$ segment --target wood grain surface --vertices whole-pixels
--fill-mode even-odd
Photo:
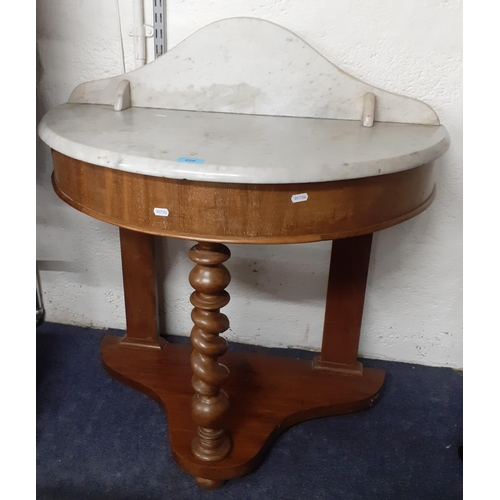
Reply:
[[[213,462],[221,460],[227,456],[231,448],[231,442],[223,426],[230,405],[228,395],[222,388],[229,375],[227,367],[218,362],[218,358],[227,352],[227,341],[218,335],[229,329],[229,318],[219,310],[229,303],[230,297],[225,288],[230,284],[230,274],[223,263],[230,258],[230,251],[226,246],[218,243],[200,242],[189,250],[189,258],[196,264],[189,276],[190,285],[196,290],[191,294],[190,300],[194,308],[191,315],[194,325],[191,332],[191,341],[193,348],[191,364],[193,370],[192,383],[194,394],[191,404],[191,416],[198,427],[191,446],[192,451],[196,457],[204,461]]]
[[[434,198],[435,190],[431,164],[402,172],[352,180],[288,185],[246,184],[233,184],[177,180],[141,175],[93,165],[74,159],[53,151],[54,172],[53,177],[54,188],[59,197],[78,210],[105,222],[145,233],[199,241],[215,241],[223,243],[274,244],[322,241],[371,233],[391,226],[413,217],[427,208]],[[292,203],[292,196],[307,193],[307,201]],[[156,216],[154,208],[167,208],[169,216]]]
[[[159,336],[158,321],[157,295],[154,248],[154,236],[147,234],[120,228],[120,239],[124,295],[126,315],[126,335],[122,341],[122,345],[139,346],[156,349],[162,349],[167,342]]]
[[[314,368],[335,371],[357,375],[361,375],[363,370],[362,363],[357,360],[363,310],[373,234],[365,235],[342,239],[334,240],[332,244],[323,335],[321,353],[314,361]]]

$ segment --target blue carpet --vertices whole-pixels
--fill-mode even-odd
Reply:
[[[261,466],[248,476],[228,481],[221,489],[210,491],[200,489],[191,476],[180,469],[170,456],[165,415],[157,404],[144,395],[118,382],[106,374],[100,363],[99,344],[104,333],[121,335],[120,331],[104,331],[47,323],[37,327],[37,500],[196,500],[200,499],[277,500],[313,499],[352,500],[451,500],[463,498],[462,463],[458,451],[462,441],[462,405],[463,378],[461,372],[449,369],[364,359],[364,366],[386,370],[386,381],[378,402],[369,410],[348,415],[318,419],[302,423],[288,430],[275,442]],[[230,348],[311,359],[315,354],[309,352],[261,348],[231,344]],[[186,338],[172,337],[171,342],[187,342]]]

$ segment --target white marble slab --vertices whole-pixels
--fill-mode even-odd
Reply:
[[[373,128],[363,127],[360,121],[308,118],[301,118],[143,108],[129,108],[123,111],[114,111],[112,105],[99,105],[66,103],[48,112],[39,124],[39,135],[48,146],[68,156],[101,166],[137,173],[168,178],[231,183],[255,183],[259,184],[319,182],[381,175],[413,168],[431,162],[443,154],[449,147],[448,133],[443,126],[375,122]]]
[[[286,29],[268,21],[252,18],[232,18],[215,22],[199,30],[161,57],[141,68],[123,75],[82,84],[76,88],[68,102],[113,105],[120,82],[125,79],[130,81],[132,107],[143,107],[268,115],[361,120],[365,93],[374,93],[376,98],[374,121],[379,122],[410,123],[439,125],[439,119],[431,107],[417,100],[387,92],[360,81],[338,68],[295,34]]]

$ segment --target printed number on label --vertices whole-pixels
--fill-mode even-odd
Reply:
[[[306,193],[302,193],[300,194],[296,194],[291,197],[291,201],[294,203],[302,202],[307,201],[308,197],[308,194]]]
[[[154,208],[154,214],[157,216],[168,216],[169,214],[169,210],[166,208]]]

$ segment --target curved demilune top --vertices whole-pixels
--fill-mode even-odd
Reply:
[[[70,157],[97,165],[134,173],[176,179],[233,183],[282,184],[343,180],[391,173],[416,167],[430,162],[443,154],[448,147],[448,136],[444,127],[412,124],[377,123],[372,127],[363,127],[359,121],[285,117],[140,108],[131,108],[118,112],[108,105],[87,105],[67,103],[47,113],[40,126],[40,137],[52,148]]]
[[[295,34],[268,21],[250,18],[232,18],[209,24],[154,61],[128,74],[81,84],[71,94],[69,102],[49,111],[39,123],[39,136],[54,152],[54,186],[60,197],[78,209],[113,224],[153,233],[189,239],[215,239],[228,242],[270,243],[312,241],[361,234],[393,225],[422,211],[433,200],[434,186],[431,175],[432,162],[447,151],[450,138],[432,108],[420,101],[380,90],[343,72]]]

